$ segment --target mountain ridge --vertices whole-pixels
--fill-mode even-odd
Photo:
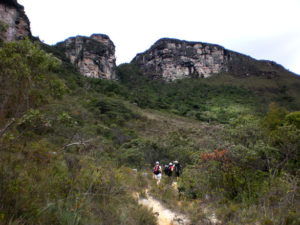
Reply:
[[[135,63],[145,74],[155,79],[160,78],[171,81],[171,80],[180,79],[187,77],[208,77],[214,74],[218,74],[224,72],[229,72],[236,76],[262,76],[269,78],[279,76],[282,72],[287,70],[282,66],[273,61],[265,60],[257,60],[247,55],[227,49],[220,45],[201,42],[189,41],[170,38],[162,38],[157,41],[148,49],[142,53],[138,53],[134,59],[131,62]]]
[[[135,63],[145,76],[156,79],[163,79],[169,81],[190,77],[207,77],[225,72],[228,72],[238,77],[261,76],[270,79],[279,76],[284,73],[288,73],[294,75],[298,75],[287,70],[282,66],[273,61],[267,60],[257,60],[248,55],[230,50],[220,45],[216,44],[197,41],[190,41],[164,37],[158,40],[148,49],[136,55],[131,62]],[[70,37],[63,41],[59,42],[54,46],[59,47],[60,49],[77,69],[82,74],[86,76],[113,80],[118,79],[116,73],[116,65],[115,46],[107,34],[93,34],[89,37],[78,35],[75,37]],[[30,22],[24,11],[24,7],[15,0],[0,0],[0,20],[8,25],[2,39],[6,41],[12,41],[27,38],[33,39],[30,28]],[[107,46],[106,51],[98,51],[101,43]],[[83,42],[91,42],[87,50],[83,45]],[[102,38],[96,38],[97,36]]]

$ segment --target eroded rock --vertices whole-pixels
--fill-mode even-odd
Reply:
[[[62,51],[63,51],[72,64],[76,66],[81,74],[85,76],[90,77],[106,79],[112,80],[116,79],[116,68],[115,47],[113,43],[107,35],[101,34],[94,34],[90,37],[80,36],[72,37],[68,39],[63,42],[57,44],[57,47]]]
[[[23,39],[27,37],[31,38],[32,37],[30,29],[30,22],[24,11],[24,7],[18,4],[16,0],[1,0],[0,3],[0,20],[2,28],[5,28],[1,34],[1,39],[8,42]]]
[[[219,73],[227,70],[225,51],[221,46],[208,44],[199,42],[190,42],[173,39],[161,39],[154,44],[149,50],[136,56],[133,61],[142,71],[145,74],[155,78],[162,78],[169,81],[190,77],[207,77],[213,74]]]
[[[277,76],[277,72],[280,68],[275,62],[259,61],[248,56],[232,51],[226,49],[221,46],[217,45],[199,42],[191,42],[174,39],[165,38],[159,40],[148,50],[137,55],[132,61],[141,71],[145,75],[153,79],[162,79],[168,81],[172,81],[177,79],[202,77],[206,78],[214,74],[218,74],[224,72],[229,72],[233,75],[240,76],[247,76],[251,75],[260,76]]]

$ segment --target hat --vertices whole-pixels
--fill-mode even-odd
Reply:
[[[159,164],[159,161],[156,161],[156,164]]]

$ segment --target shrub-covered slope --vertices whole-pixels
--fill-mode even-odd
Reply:
[[[225,74],[207,79],[188,79],[170,83],[148,80],[131,64],[123,65],[118,68],[120,82],[88,78],[76,73],[74,68],[64,60],[58,49],[43,45],[51,54],[44,52],[39,46],[28,41],[22,41],[17,43],[1,43],[0,50],[0,105],[0,192],[0,221],[4,224],[155,224],[155,217],[150,211],[138,205],[132,194],[142,190],[148,182],[143,173],[134,173],[133,168],[150,173],[152,164],[158,159],[163,164],[179,159],[185,169],[177,185],[185,205],[195,206],[185,208],[195,224],[203,223],[201,200],[209,197],[218,217],[225,223],[237,224],[258,222],[268,224],[297,224],[299,216],[299,110],[298,77],[282,77],[278,80],[255,78],[238,78]],[[163,182],[156,190],[156,196],[161,198],[166,204],[174,202],[175,195],[169,194],[167,182]]]
[[[23,41],[16,43],[1,43],[0,49],[1,105],[0,113],[1,117],[0,130],[0,224],[155,224],[155,218],[148,210],[138,205],[132,194],[144,185],[143,178],[139,174],[133,173],[130,168],[122,166],[116,157],[118,146],[134,137],[130,132],[123,127],[124,122],[138,119],[139,115],[126,106],[122,100],[109,96],[108,92],[99,93],[92,89],[90,82],[81,76],[65,69],[60,65],[58,60],[41,50],[38,46],[27,41]]]

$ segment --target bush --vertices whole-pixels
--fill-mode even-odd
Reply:
[[[113,123],[120,125],[124,124],[126,120],[132,119],[137,117],[137,114],[134,113],[124,105],[121,101],[105,97],[104,97],[100,99],[94,99],[90,101],[87,105],[90,110],[98,117],[98,119],[106,124],[115,124]]]

